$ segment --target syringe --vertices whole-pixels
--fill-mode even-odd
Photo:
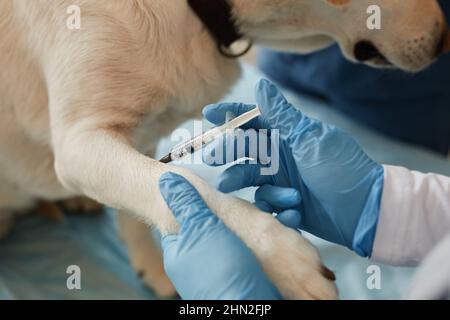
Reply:
[[[221,126],[213,128],[202,134],[186,142],[179,145],[172,149],[170,153],[159,160],[163,163],[168,163],[182,159],[182,158],[199,150],[204,146],[210,143],[229,132],[231,132],[261,115],[259,107],[255,106],[255,108],[250,111],[239,116],[227,122]]]

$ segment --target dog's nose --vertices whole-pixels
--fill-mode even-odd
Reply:
[[[373,43],[369,41],[360,41],[355,45],[354,50],[354,55],[357,60],[361,62],[363,62],[371,60],[377,58],[383,58],[384,60],[384,57]]]

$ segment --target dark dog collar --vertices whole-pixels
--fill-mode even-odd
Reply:
[[[203,23],[217,43],[219,51],[225,56],[231,58],[237,58],[247,53],[253,45],[250,41],[248,46],[244,51],[237,53],[233,53],[230,48],[233,43],[243,38],[243,36],[237,29],[232,13],[232,8],[228,0],[188,0],[188,3],[191,8]]]

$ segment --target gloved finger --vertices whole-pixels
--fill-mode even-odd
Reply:
[[[256,164],[251,164],[247,165],[243,164],[239,164],[231,167],[226,170],[219,176],[217,186],[218,190],[225,193],[229,193],[249,187],[259,186],[271,183],[271,176],[261,174],[262,165]]]
[[[260,209],[261,211],[269,213],[273,213],[274,212],[274,208],[268,203],[265,201],[256,201],[255,199],[255,203],[256,207]]]
[[[278,88],[274,84],[267,80],[263,79],[256,85],[256,99],[262,113],[263,117],[267,122],[270,128],[271,129],[279,129],[281,139],[286,140],[291,139],[292,135],[303,128],[308,126],[311,120],[300,111],[290,104]]]
[[[276,217],[278,221],[284,225],[290,228],[295,229],[300,229],[302,217],[300,211],[292,209],[289,209],[279,213]]]
[[[220,166],[242,159],[246,159],[245,164],[256,164],[260,163],[265,165],[270,163],[271,161],[272,146],[271,139],[265,131],[257,131],[253,129],[249,129],[247,130],[236,130],[233,135],[227,135],[220,138],[203,148],[202,154],[203,162],[208,165],[213,167]]]
[[[263,185],[256,191],[255,196],[255,201],[260,201],[265,202],[273,208],[278,209],[277,211],[298,207],[301,203],[302,199],[301,195],[299,191],[293,188],[287,188],[271,185]]]
[[[219,104],[215,104],[206,106],[203,110],[203,116],[210,122],[217,126],[224,124],[226,120],[227,113],[231,113],[235,116],[241,115],[255,108],[255,105],[239,103],[223,103]],[[259,117],[242,126],[242,129],[247,129],[252,128],[256,129],[267,128],[265,122]]]
[[[336,164],[343,164],[353,160],[354,154],[359,154],[360,147],[350,135],[340,130],[336,127],[308,117],[290,104],[276,86],[266,80],[262,80],[257,86],[256,90],[257,100],[261,110],[263,117],[269,124],[272,130],[272,136],[274,129],[278,129],[281,140],[289,146],[291,154],[295,160],[296,165],[299,172],[320,165],[322,169],[321,174],[325,176],[335,173]]]
[[[212,213],[205,203],[196,189],[183,177],[174,173],[169,172],[162,175],[159,182],[160,191],[167,204],[173,213],[177,221],[181,227],[181,233],[192,227],[200,227],[206,223],[218,222],[218,218]]]

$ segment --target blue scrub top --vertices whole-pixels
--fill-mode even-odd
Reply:
[[[280,53],[266,50],[262,51],[259,56],[259,66],[268,76],[289,88],[301,93],[310,94],[329,101],[331,105],[361,123],[392,137],[423,146],[445,155],[450,151],[450,54],[442,57],[428,69],[418,74],[410,74],[396,70],[387,70],[373,69],[361,64],[354,64],[345,59],[336,45],[319,52],[308,55],[300,55]],[[450,17],[450,1],[442,0],[441,4],[448,17]]]

